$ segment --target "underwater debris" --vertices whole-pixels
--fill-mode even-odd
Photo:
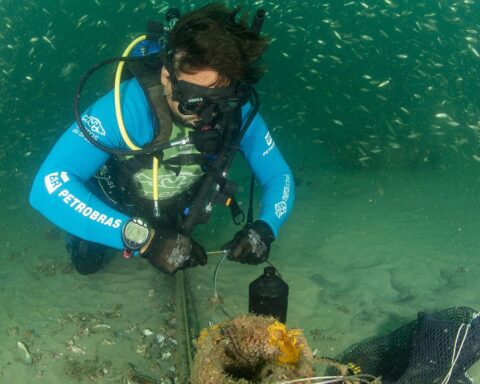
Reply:
[[[313,355],[301,330],[295,329],[290,329],[272,317],[250,315],[242,315],[215,325],[201,331],[198,340],[198,350],[194,360],[191,377],[191,384],[224,384],[271,383],[283,380],[312,377],[313,371]]]

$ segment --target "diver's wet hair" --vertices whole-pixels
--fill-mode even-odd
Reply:
[[[251,31],[248,25],[246,13],[237,22],[236,17],[240,11],[240,7],[231,10],[221,3],[213,3],[188,13],[178,21],[169,37],[169,45],[176,53],[174,67],[182,72],[192,74],[198,69],[209,68],[217,71],[220,77],[218,82],[220,86],[231,80],[252,83],[257,82],[265,70],[258,63],[267,46],[268,41],[265,37],[261,37]]]

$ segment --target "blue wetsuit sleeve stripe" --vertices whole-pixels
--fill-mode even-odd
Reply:
[[[293,206],[295,195],[295,190],[292,172],[282,156],[261,116],[257,114],[242,140],[240,144],[240,148],[243,155],[253,172],[262,187],[261,203],[261,207],[259,219],[266,222],[270,226],[276,238],[279,229],[290,213]]]

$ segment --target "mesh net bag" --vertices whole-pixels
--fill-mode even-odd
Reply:
[[[387,335],[361,343],[348,349],[335,359],[345,364],[352,363],[361,368],[362,372],[382,377],[382,383],[389,384],[419,384],[448,383],[465,384],[473,382],[468,375],[467,370],[480,356],[480,318],[474,309],[466,307],[455,307],[432,314],[419,313],[418,319],[399,328]]]

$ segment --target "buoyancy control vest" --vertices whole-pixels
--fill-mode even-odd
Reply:
[[[156,175],[158,184],[158,200],[163,201],[178,196],[187,190],[201,178],[205,171],[201,168],[202,156],[195,148],[193,144],[186,144],[166,149],[163,151]],[[140,158],[132,156],[118,156],[119,163],[125,165],[121,168],[130,175],[125,174],[124,177],[131,177],[131,182],[135,187],[137,197],[149,200],[153,200],[153,174],[151,156],[142,157]],[[172,124],[172,129],[171,138],[174,139],[184,137],[188,128]]]
[[[163,213],[171,214],[173,210],[180,214],[186,209],[196,196],[206,172],[213,163],[216,154],[202,153],[191,143],[164,149],[161,154],[156,156],[159,158],[158,168],[156,173],[158,189],[158,202]],[[110,165],[110,171],[114,184],[122,186],[123,192],[119,200],[119,207],[135,207],[134,211],[138,210],[144,215],[151,216],[149,208],[154,200],[153,187],[154,170],[152,168],[152,155],[133,156],[129,155],[124,156],[116,155]],[[133,62],[128,64],[130,75],[135,77],[142,89],[154,117],[155,138],[151,144],[159,144],[189,136],[195,129],[174,122],[164,94],[164,89],[160,79],[160,67],[147,65],[142,62]],[[223,192],[215,201],[230,207],[235,221],[242,222],[244,216],[233,196],[236,189],[234,183],[229,181]],[[216,170],[220,179],[223,170]],[[229,150],[234,151],[235,147]]]

